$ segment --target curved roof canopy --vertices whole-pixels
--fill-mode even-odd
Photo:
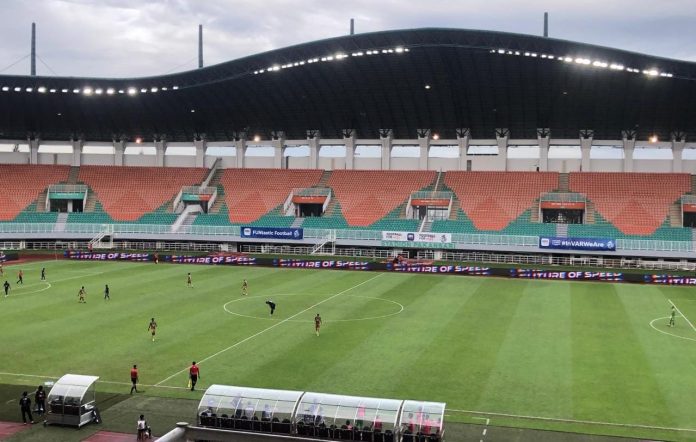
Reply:
[[[617,139],[625,129],[642,138],[655,134],[664,140],[676,132],[693,138],[696,133],[696,64],[542,37],[483,31],[448,29],[412,29],[346,36],[284,48],[188,72],[165,76],[125,79],[0,76],[0,139],[58,139],[81,138],[88,141],[161,137],[171,141],[190,141],[200,136],[212,141],[284,132],[287,138],[306,138],[308,130],[318,130],[323,138],[341,137],[344,129],[354,129],[357,137],[376,138],[382,129],[392,129],[394,138],[415,138],[419,129],[427,129],[453,139],[458,128],[469,128],[473,138],[493,138],[496,128],[508,128],[512,138],[536,138],[538,128],[548,128],[554,138],[577,138],[580,130],[593,130],[595,139]]]

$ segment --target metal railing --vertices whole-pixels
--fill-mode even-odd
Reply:
[[[211,195],[215,193],[217,189],[215,187],[193,186],[182,186],[182,193],[189,194],[207,195]]]
[[[411,193],[411,199],[449,199],[453,196],[452,192],[446,191],[415,191]]]
[[[88,188],[86,185],[78,184],[55,184],[48,187],[49,193],[82,193],[87,192]]]
[[[0,234],[82,234],[94,236],[109,226],[115,235],[124,234],[172,235],[171,225],[145,224],[111,224],[65,223],[63,231],[57,231],[56,224],[48,223],[0,223]],[[522,247],[537,247],[539,242],[539,236],[529,236],[452,233],[452,243],[463,245],[509,246]],[[616,239],[616,247],[617,251],[656,251],[679,252],[694,252],[694,243],[690,241],[679,241],[628,239]],[[374,230],[340,229],[315,229],[309,228],[304,230],[304,237],[308,239],[316,239],[325,238],[334,233],[336,240],[375,241],[382,241],[382,232]],[[181,235],[184,239],[187,235],[210,236],[240,236],[240,226],[224,226],[182,225],[176,235]],[[439,248],[434,244],[433,249]]]
[[[327,196],[331,194],[331,188],[324,188],[318,187],[320,188],[296,188],[291,191],[296,196]]]
[[[696,195],[683,195],[681,198],[681,203],[684,204],[696,204]]]
[[[540,198],[540,201],[565,202],[586,202],[586,195],[579,193],[553,192],[543,194]]]

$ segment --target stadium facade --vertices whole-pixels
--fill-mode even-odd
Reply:
[[[691,173],[696,173],[696,64],[549,38],[484,31],[444,29],[415,29],[346,36],[280,49],[189,72],[146,78],[118,79],[0,76],[0,159],[7,177],[14,173],[7,165],[51,166],[25,172],[42,176],[42,184],[27,193],[25,187],[0,215],[1,239],[65,239],[99,241],[103,238],[206,241],[245,244],[240,226],[305,227],[305,237],[293,244],[374,247],[400,250],[415,244],[384,233],[398,231],[451,234],[445,243],[415,245],[440,251],[427,255],[441,258],[443,249],[549,253],[541,247],[541,237],[607,237],[616,251],[598,251],[594,254],[688,258],[693,257],[696,198]],[[304,219],[301,199],[318,199],[320,211]],[[649,194],[606,194],[607,189],[650,190]],[[196,197],[198,212],[183,203],[186,197]],[[141,175],[148,175],[154,181],[126,184]],[[564,228],[566,216],[583,222]],[[56,218],[56,206],[68,211],[67,217]],[[545,223],[544,204],[555,221]]]
[[[696,146],[687,142],[696,136],[696,64],[549,38],[485,31],[442,29],[413,29],[346,36],[280,49],[189,72],[146,78],[118,79],[0,76],[0,137],[29,155],[3,155],[4,161],[40,163],[175,166],[206,166],[215,160],[204,155],[208,146],[226,147],[229,156],[223,159],[223,167],[273,167],[343,169],[523,170],[590,171],[696,171],[696,162],[682,160],[683,151]],[[122,153],[139,140],[155,148],[153,158],[130,158]],[[73,154],[42,156],[38,147],[55,141],[64,145],[69,139]],[[538,159],[514,160],[515,146],[539,147]],[[400,145],[417,147],[417,159],[391,158],[393,148]],[[275,148],[272,159],[247,158],[246,151],[261,145]],[[592,145],[615,149],[613,159],[592,160]],[[308,146],[308,157],[284,159],[286,146]],[[113,156],[89,155],[82,146],[94,144],[113,148]],[[355,146],[378,147],[381,158],[357,158]],[[659,160],[641,160],[640,148],[665,148]],[[323,146],[345,146],[345,153],[325,159],[320,152]],[[187,156],[165,155],[168,146],[195,146]],[[570,158],[553,158],[556,146],[576,147]],[[445,146],[446,158],[430,158],[430,146]],[[471,146],[489,146],[479,151]]]

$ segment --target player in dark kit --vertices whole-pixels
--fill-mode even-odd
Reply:
[[[151,318],[151,320],[148,327],[148,331],[151,331],[152,336],[152,340],[153,342],[155,341],[155,337],[157,325],[154,318]]]
[[[110,290],[108,284],[105,285],[104,294],[104,300],[110,300]]]
[[[673,307],[672,305],[671,310],[669,323],[669,327],[674,327],[675,323],[676,310],[674,305]]]
[[[22,393],[22,397],[19,402],[20,407],[23,421],[24,425],[28,424],[27,423],[27,417],[31,424],[34,423],[32,414],[31,413],[31,400],[28,396],[28,394],[26,391]]]
[[[195,386],[200,375],[199,371],[199,367],[197,366],[195,361],[193,361],[191,366],[189,370],[191,390],[192,392],[195,388]]]
[[[46,279],[45,272],[45,267],[41,269],[41,279],[42,281]]]
[[[5,294],[5,298],[6,296],[7,298],[10,287],[10,286],[9,282],[6,280],[3,285]]]
[[[268,300],[265,302],[270,308],[270,315],[272,316],[276,307],[276,305],[272,300]]]
[[[322,320],[318,312],[314,319],[315,325],[315,331],[317,336],[319,336],[319,332],[322,322]]]
[[[132,386],[129,394],[133,394],[134,390],[137,394],[138,390],[137,389],[138,376],[138,372],[137,365],[133,365],[133,367],[130,371],[130,374]]]

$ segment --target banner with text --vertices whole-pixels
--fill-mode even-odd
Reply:
[[[418,232],[417,232],[382,231],[382,241],[410,242],[423,243],[437,243],[446,244],[452,242],[452,235],[449,233]]]
[[[539,238],[539,247],[543,249],[555,249],[578,250],[605,251],[616,251],[616,243],[615,239],[605,238],[587,238],[565,237],[545,237],[543,236]]]
[[[244,238],[269,239],[294,240],[299,240],[303,239],[303,228],[287,228],[265,227],[261,227],[243,226],[241,229],[241,237]]]

